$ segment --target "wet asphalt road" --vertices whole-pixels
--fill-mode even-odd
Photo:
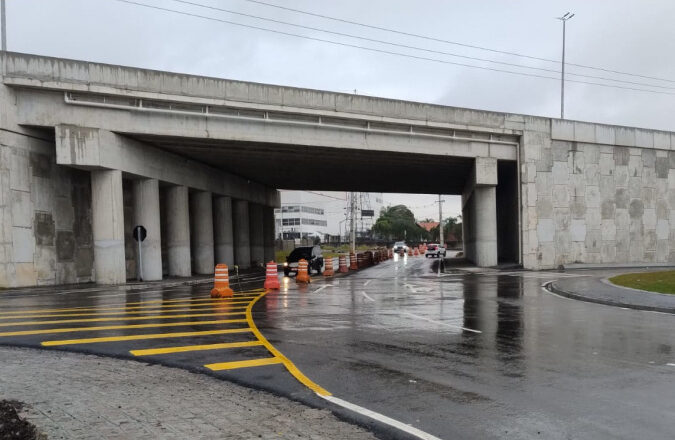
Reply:
[[[675,316],[603,306],[556,297],[540,288],[544,282],[567,276],[585,275],[553,272],[448,273],[437,277],[434,261],[419,257],[389,261],[352,275],[325,281],[317,278],[308,286],[297,286],[294,280],[283,281],[281,291],[262,295],[253,279],[235,300],[208,301],[209,285],[127,291],[72,292],[61,295],[46,291],[31,295],[10,294],[0,297],[0,343],[35,346],[51,343],[47,348],[80,351],[155,362],[191,369],[318,404],[322,401],[281,363],[252,366],[279,357],[262,345],[245,320],[247,308],[261,333],[312,381],[340,398],[393,418],[441,438],[654,438],[672,438],[675,431],[675,364]],[[48,333],[44,330],[80,327],[88,330]],[[102,341],[94,338],[128,336],[139,339]],[[159,349],[172,351],[165,354],[130,351]],[[218,371],[204,367],[215,363],[229,367]],[[78,319],[103,319],[99,321],[71,322]],[[117,326],[113,329],[90,329],[101,326]],[[242,347],[215,345],[243,343]],[[77,345],[62,343],[78,339]],[[237,333],[219,332],[238,328]],[[16,334],[19,330],[39,333]],[[155,328],[154,324],[176,324]],[[149,327],[129,327],[143,323]],[[185,333],[170,337],[165,333]]]

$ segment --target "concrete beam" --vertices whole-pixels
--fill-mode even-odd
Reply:
[[[237,200],[233,202],[234,245],[235,251],[235,264],[239,266],[242,269],[246,269],[250,267],[251,257],[249,213],[249,205],[247,201],[241,200]]]
[[[269,207],[263,207],[263,230],[264,236],[263,240],[264,250],[264,259],[265,263],[275,260],[275,222],[274,209]]]
[[[162,264],[161,241],[159,187],[157,179],[140,179],[135,181],[133,186],[134,192],[134,226],[141,225],[145,227],[147,231],[147,238],[141,243],[142,259],[142,279],[147,281],[162,280]]]
[[[94,245],[94,257],[95,279],[98,284],[121,284],[126,282],[125,250],[124,239],[124,215],[122,181],[122,173],[118,170],[97,170],[91,172],[92,196],[92,225]]]
[[[212,202],[212,193],[199,191],[192,194],[190,198],[190,217],[193,270],[196,274],[210,274],[214,273],[214,236]]]
[[[252,265],[259,265],[265,263],[264,246],[264,225],[263,208],[261,205],[253,204],[249,204],[250,236],[251,258]]]
[[[234,248],[232,210],[232,199],[229,197],[214,197],[213,215],[215,250],[215,254],[216,264],[224,263],[231,267],[234,265]]]
[[[278,206],[278,196],[277,191],[260,184],[247,180],[161,150],[106,130],[79,126],[57,125],[55,129],[56,151],[56,160],[57,164],[87,169],[116,169],[139,177],[155,179],[173,184],[210,192],[219,195],[225,195],[260,204],[274,207]]]
[[[175,186],[169,188],[166,193],[166,226],[167,252],[169,276],[177,276],[188,277],[192,275],[190,247],[190,223],[188,193],[188,188],[183,186]]]

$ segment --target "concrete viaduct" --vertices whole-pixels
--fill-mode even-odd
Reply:
[[[492,266],[504,261],[520,263],[527,269],[546,269],[574,263],[667,263],[675,260],[675,170],[675,133],[466,109],[345,94],[211,78],[14,53],[0,52],[0,287],[86,282],[121,283],[135,276],[136,254],[130,232],[134,224],[145,224],[149,232],[142,255],[145,279],[212,273],[216,261],[245,267],[273,259],[274,208],[279,206],[277,188],[292,189],[461,194],[466,256],[480,266]]]

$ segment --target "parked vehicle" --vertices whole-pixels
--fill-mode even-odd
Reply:
[[[321,247],[317,245],[313,246],[297,247],[288,256],[284,265],[284,276],[289,277],[291,273],[297,274],[298,268],[298,263],[300,259],[305,259],[308,263],[308,270],[311,275],[313,270],[320,274],[322,273],[323,263],[324,263],[322,253]]]
[[[446,248],[438,244],[428,244],[425,252],[425,256],[426,258],[433,257],[439,258],[441,256],[445,257],[446,255]]]
[[[396,253],[405,253],[408,251],[408,247],[404,241],[398,241],[400,242],[396,242],[393,247],[393,251]]]

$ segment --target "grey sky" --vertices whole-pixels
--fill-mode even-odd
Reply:
[[[517,76],[391,56],[267,33],[107,0],[8,0],[8,48],[14,51],[261,82],[357,93],[467,107],[557,117],[559,110],[559,81]],[[652,76],[675,79],[675,29],[671,22],[675,14],[675,3],[671,0],[548,0],[418,1],[384,0],[357,1],[265,0],[272,3],[449,40],[552,59],[560,58],[561,24],[553,18],[571,10],[577,14],[568,24],[567,61]],[[571,119],[675,130],[675,96],[567,83],[566,116]],[[296,23],[443,51],[551,69],[560,68],[556,64],[534,61],[370,30],[254,5],[242,0],[192,0],[200,3]],[[413,50],[400,49],[272,24],[163,0],[135,0],[150,4],[337,41],[409,53]],[[675,82],[662,82],[570,67],[568,71],[669,87],[658,89],[675,95]],[[386,202],[427,206],[436,196],[387,195]],[[483,66],[489,64],[424,53],[418,55]],[[450,214],[458,209],[457,197],[446,197]],[[419,218],[430,216],[437,208],[415,210]],[[533,72],[550,76],[554,73]],[[493,66],[509,70],[521,69]]]

